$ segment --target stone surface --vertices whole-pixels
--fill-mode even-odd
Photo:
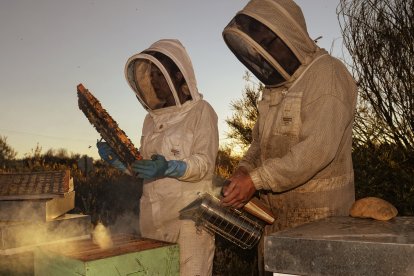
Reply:
[[[362,275],[366,276],[397,275],[414,275],[414,217],[396,217],[388,221],[347,217],[331,217],[269,235],[264,238],[265,254],[265,269],[270,272],[300,275]]]

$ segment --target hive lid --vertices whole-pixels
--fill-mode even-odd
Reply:
[[[111,237],[113,244],[110,248],[103,249],[94,243],[93,239],[76,240],[64,243],[62,247],[61,243],[43,247],[43,249],[58,255],[66,256],[66,257],[83,261],[90,261],[112,257],[134,252],[138,252],[163,247],[176,246],[176,244],[152,239],[144,238],[131,234],[118,234]]]
[[[63,195],[74,190],[73,184],[73,180],[70,176],[70,170],[62,170],[60,171],[27,172],[25,173],[0,173],[0,200],[11,200],[34,199],[41,199],[59,197],[65,196]]]

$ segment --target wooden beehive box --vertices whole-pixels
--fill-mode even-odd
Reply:
[[[50,221],[66,213],[75,207],[75,191],[72,191],[65,194],[61,197],[46,199],[38,199],[16,200],[0,200],[0,221],[22,221],[45,222]]]
[[[30,276],[34,274],[33,252],[26,252],[10,255],[4,255],[0,254],[0,275],[4,276],[8,275],[25,276]]]
[[[0,173],[0,221],[35,221],[44,222],[52,220],[64,214],[74,208],[75,202],[75,193],[73,185],[73,180],[70,176],[69,170],[63,170],[59,171],[30,172],[26,173]]]
[[[63,170],[59,171],[30,172],[26,173],[0,173],[0,200],[13,200],[36,199],[46,199],[60,197],[74,189],[73,184],[73,180],[71,179],[69,170]]]
[[[27,251],[39,245],[58,241],[62,240],[83,238],[90,237],[92,226],[89,215],[66,214],[48,222],[30,222],[26,221],[16,222],[10,222],[0,221],[0,255],[8,255]]]
[[[167,243],[155,240],[141,238],[129,235],[119,235],[112,237],[113,245],[110,249],[102,249],[90,239],[84,240],[74,241],[58,245],[42,247],[35,251],[34,266],[35,275],[39,276],[48,275],[83,275],[87,276],[96,275],[102,276],[123,275],[179,275],[179,249],[177,244]]]

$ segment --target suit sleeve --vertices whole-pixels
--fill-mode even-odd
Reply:
[[[183,159],[187,164],[187,168],[185,174],[178,179],[190,182],[197,182],[209,175],[212,177],[214,170],[216,158],[218,150],[219,141],[217,124],[218,118],[212,107],[206,102],[205,102],[198,114],[199,116],[195,126],[194,138],[191,156]]]

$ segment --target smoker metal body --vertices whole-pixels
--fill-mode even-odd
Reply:
[[[263,231],[265,223],[257,218],[244,211],[231,208],[222,207],[219,199],[207,193],[205,193],[186,207],[180,211],[180,219],[190,219],[194,220],[197,226],[202,227],[211,232],[219,235],[239,246],[244,249],[251,249],[259,241]]]
[[[106,249],[100,249],[99,246],[94,244],[91,239],[69,242],[61,245],[57,244],[50,246],[44,246],[35,251],[34,264],[35,275],[41,276],[46,275],[58,275],[62,276],[71,275],[86,275],[84,276],[97,275],[101,276],[110,275],[163,275],[167,276],[174,275],[179,275],[179,245],[149,239],[145,239],[128,235],[117,235],[112,237],[113,247]]]
[[[265,268],[269,272],[299,275],[328,275],[332,276],[343,275],[361,275],[368,276],[395,275],[414,275],[414,217],[397,217],[389,221],[378,221],[370,219],[362,219],[347,217],[331,217],[268,235],[264,237],[264,246]]]

